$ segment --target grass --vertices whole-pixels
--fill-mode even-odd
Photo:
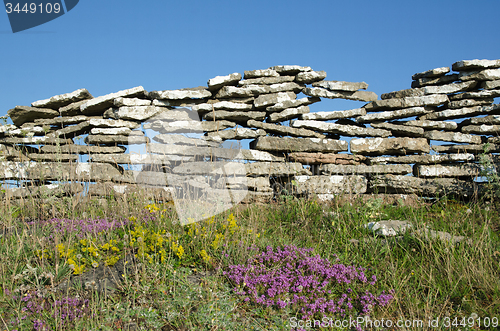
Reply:
[[[331,329],[343,329],[339,323],[368,315],[372,321],[391,320],[392,328],[386,323],[384,329],[393,330],[398,320],[412,324],[397,329],[431,329],[428,321],[438,321],[442,330],[448,326],[469,330],[490,329],[500,318],[500,220],[495,203],[471,202],[465,203],[444,199],[432,204],[423,202],[413,206],[383,204],[380,200],[322,203],[315,200],[288,198],[266,205],[240,205],[210,219],[182,227],[178,221],[173,203],[151,203],[133,195],[126,199],[90,200],[78,204],[67,198],[39,202],[32,200],[20,205],[6,201],[0,208],[0,225],[4,233],[0,240],[0,330],[167,330],[293,330],[308,329],[302,308],[310,307],[307,319],[329,321]],[[388,219],[409,220],[418,228],[429,226],[433,229],[467,237],[470,241],[455,245],[408,234],[397,240],[384,241],[368,232],[364,226],[367,222]],[[105,292],[94,291],[89,281],[58,292],[59,284],[104,267],[117,267],[126,255],[132,257],[122,271],[120,286]],[[305,302],[292,304],[294,294],[317,304],[314,309]],[[320,303],[328,301],[334,309],[321,311]],[[370,325],[360,324],[358,329],[370,329]],[[236,265],[244,272],[236,276]],[[415,320],[423,321],[423,325],[415,325]],[[257,300],[263,294],[267,301]]]

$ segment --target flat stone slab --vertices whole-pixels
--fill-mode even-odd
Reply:
[[[327,74],[325,71],[309,71],[307,72],[301,72],[296,75],[296,82],[304,84],[311,84],[311,83],[320,81],[326,78]]]
[[[390,111],[386,111],[374,113],[367,114],[356,118],[357,123],[366,123],[382,121],[398,119],[417,116],[423,115],[432,112],[432,110],[428,108],[424,107],[412,107],[408,108]]]
[[[408,126],[419,127],[426,129],[430,129],[447,130],[452,131],[457,129],[458,125],[456,122],[437,121],[427,120],[410,120],[412,121],[394,122],[394,124],[400,124]]]
[[[366,90],[368,86],[368,84],[364,82],[356,82],[336,81],[322,81],[320,82],[316,82],[311,85],[314,87],[319,87],[324,88],[331,91],[341,91],[352,92],[360,90]]]
[[[254,108],[259,108],[271,106],[281,102],[295,100],[296,98],[296,94],[292,92],[282,92],[278,93],[261,95],[255,99],[254,104]]]
[[[300,119],[305,120],[320,120],[324,121],[338,119],[356,117],[366,115],[366,110],[363,108],[359,108],[355,109],[340,111],[324,111],[313,113],[304,114],[300,116]]]
[[[442,231],[437,231],[426,228],[422,229],[420,229],[413,232],[412,235],[421,237],[426,240],[428,241],[433,240],[438,240],[451,243],[453,244],[457,244],[464,241],[471,242],[471,240],[466,238],[465,236],[455,236],[450,234],[450,233]]]
[[[106,163],[117,164],[158,164],[166,166],[169,166],[172,158],[167,155],[145,154],[98,154],[96,155],[91,155],[92,162]]]
[[[495,68],[500,68],[500,60],[483,60],[476,59],[472,60],[465,60],[456,62],[452,64],[452,69],[455,71],[466,71],[482,69]]]
[[[253,163],[246,163],[245,166],[247,176],[282,176],[305,175],[311,175],[311,173],[308,169],[304,169],[301,163],[287,163],[265,162],[255,162]]]
[[[47,134],[47,137],[60,137],[62,136],[66,138],[72,138],[89,132],[90,126],[89,121],[85,121],[79,123],[75,125],[68,126],[64,128],[57,130],[54,132]]]
[[[478,177],[481,171],[481,166],[477,164],[460,164],[458,165],[415,165],[413,170],[416,177]]]
[[[342,154],[324,153],[293,152],[288,154],[288,158],[293,161],[308,165],[330,164],[351,165],[357,165],[366,162],[366,157],[359,155]]]
[[[480,136],[473,135],[456,132],[443,132],[435,130],[431,131],[424,132],[424,137],[431,140],[443,141],[463,143],[477,144],[481,144],[482,141]]]
[[[330,139],[308,138],[287,138],[266,136],[264,137],[260,137],[250,143],[250,148],[253,149],[275,152],[336,152],[347,151],[348,147],[348,143],[344,141]]]
[[[213,78],[208,80],[207,84],[210,91],[214,91],[219,89],[225,86],[237,85],[239,81],[240,81],[242,77],[240,73],[233,73],[228,75],[222,76],[217,76]]]
[[[415,88],[432,85],[440,85],[450,83],[459,80],[459,75],[457,74],[450,74],[452,75],[447,75],[435,78],[420,78],[414,81],[412,81],[411,88]]]
[[[121,146],[94,146],[80,145],[70,144],[72,145],[54,146],[49,145],[41,147],[41,152],[46,153],[52,153],[75,154],[109,154],[124,153],[126,150],[126,148]]]
[[[63,107],[59,108],[58,110],[61,116],[73,116],[80,115],[82,114],[80,110],[81,106],[87,102],[87,100],[80,100],[82,101],[75,102]]]
[[[457,109],[452,109],[444,110],[424,115],[419,118],[421,120],[431,120],[450,119],[465,118],[474,116],[478,115],[489,114],[491,113],[496,114],[500,112],[500,104],[495,104],[490,106],[481,106],[469,107]]]
[[[466,99],[451,101],[445,106],[449,109],[455,109],[467,107],[479,106],[486,105],[490,105],[494,102],[494,98],[487,98],[483,99]],[[500,96],[500,92],[499,90],[499,94]]]
[[[1,191],[5,191],[4,194],[0,193],[3,199],[30,198],[36,197],[37,198],[50,196],[51,197],[71,196],[75,194],[80,193],[84,191],[83,185],[76,183],[69,184],[53,184],[37,186],[6,188]]]
[[[89,93],[87,89],[78,89],[78,90],[68,93],[54,96],[48,99],[36,101],[31,104],[32,107],[47,108],[55,109],[56,110],[60,108],[79,101],[93,98],[91,94]]]
[[[98,145],[102,144],[103,145],[124,144],[122,145],[139,144],[145,144],[150,142],[149,138],[142,136],[128,135],[130,136],[120,135],[88,135],[84,140],[86,144]]]
[[[449,102],[448,96],[441,94],[437,94],[433,95],[429,95],[414,97],[396,98],[374,101],[368,104],[364,107],[367,112],[374,111],[379,111],[383,110],[396,109],[416,107],[431,106],[437,106]]]
[[[434,197],[447,195],[465,197],[474,195],[474,183],[453,178],[420,178],[409,176],[387,174],[385,175],[381,175],[373,176],[370,181],[370,191],[379,193],[400,194],[415,194],[419,196]]]
[[[450,72],[450,68],[448,67],[441,67],[433,69],[432,69],[412,75],[412,80],[416,80],[420,78],[427,78],[440,77],[445,75]]]
[[[268,77],[279,77],[279,73],[275,70],[273,69],[268,68],[270,69],[264,69],[248,71],[244,71],[244,78],[247,79],[251,78]]]
[[[306,66],[292,65],[278,65],[280,66],[275,66],[268,68],[274,70],[280,74],[281,75],[295,75],[301,72],[307,72],[312,70],[311,67]]]
[[[363,138],[359,139],[352,139],[350,142],[351,153],[357,153],[363,155],[402,155],[418,153],[429,153],[430,149],[429,144],[425,138]]]
[[[364,128],[353,125],[344,125],[320,121],[304,120],[297,120],[292,122],[291,126],[297,128],[305,128],[313,130],[335,134],[339,134],[345,136],[368,137],[387,137],[391,136],[391,132],[383,129]]]
[[[206,135],[206,139],[212,141],[221,142],[225,140],[235,140],[250,139],[254,139],[261,136],[266,136],[267,132],[261,129],[253,130],[249,128],[236,128],[215,132],[211,132]]]
[[[476,80],[482,81],[485,80],[499,80],[500,78],[500,69],[487,69],[485,70],[479,71],[461,72],[459,75],[459,79],[463,80],[461,81]]]
[[[388,173],[395,174],[404,175],[412,173],[412,166],[407,164],[376,165],[367,165],[363,164],[357,165],[344,165],[330,164],[326,164],[318,167],[313,172],[316,174],[324,175],[343,174],[383,174]]]
[[[268,85],[284,83],[288,82],[292,82],[295,80],[295,76],[280,76],[278,77],[264,77],[248,79],[242,80],[238,82],[239,87],[240,86],[253,85]]]
[[[27,122],[34,122],[35,119],[50,119],[59,116],[59,112],[55,110],[48,108],[40,108],[24,106],[16,106],[16,107],[7,111],[7,114],[15,125],[18,127]]]
[[[281,122],[292,119],[297,118],[301,115],[306,114],[310,112],[310,108],[307,106],[300,106],[296,108],[289,108],[284,110],[280,112],[271,113],[269,116],[267,121],[271,123]]]
[[[500,133],[500,125],[489,125],[483,124],[481,125],[471,125],[462,127],[461,131],[464,133],[470,134],[489,135],[496,135]]]
[[[220,101],[222,102],[213,103],[209,104],[209,103],[200,104],[192,107],[192,110],[200,113],[204,113],[216,110],[241,111],[254,109],[254,106],[251,104],[231,102],[229,101]]]
[[[314,103],[321,101],[321,99],[320,98],[308,97],[309,98],[304,98],[293,100],[288,100],[280,102],[266,108],[266,111],[273,112],[277,112],[282,111],[286,109],[292,108],[296,108],[302,106],[307,106]]]
[[[104,128],[118,128],[125,127],[131,129],[136,129],[136,128],[140,127],[140,123],[130,121],[120,120],[108,119],[96,118],[92,118],[88,120],[88,121],[91,127]]]
[[[382,100],[394,98],[416,97],[420,96],[436,94],[447,94],[463,92],[469,90],[473,88],[478,84],[474,81],[469,81],[467,82],[462,82],[444,85],[434,86],[430,86],[419,88],[414,88],[408,89],[387,93],[381,95]]]
[[[211,142],[210,142],[203,138],[195,138],[187,137],[183,135],[179,134],[160,134],[153,137],[153,141],[159,142],[165,144],[175,144],[195,146],[204,147],[211,146],[215,147],[219,145]]]
[[[250,97],[258,96],[262,94],[276,93],[283,92],[290,92],[290,91],[298,93],[302,90],[301,86],[295,83],[291,82],[283,83],[268,85],[246,85],[243,87],[223,86],[215,96],[215,98],[219,98]]]
[[[140,121],[144,121],[162,112],[168,111],[168,109],[164,107],[150,106],[135,106],[127,107],[129,106],[124,106],[117,109],[114,113],[116,119],[127,120]]]
[[[109,135],[130,135],[133,131],[129,128],[124,127],[122,128],[93,128],[90,133],[94,135],[100,135],[98,134]]]
[[[206,101],[205,99],[197,99],[165,100],[161,100],[155,99],[151,102],[153,106],[166,107],[190,107],[203,103],[207,102]]]
[[[473,99],[488,99],[495,98],[500,96],[500,90],[498,89],[494,89],[490,90],[484,90],[480,91],[468,92],[457,94],[450,96],[450,100],[454,100]]]
[[[488,90],[489,89],[496,89],[500,88],[500,80],[495,80],[493,81],[485,81],[481,82],[481,88]]]
[[[469,153],[465,153],[461,154],[437,155],[417,155],[382,157],[372,157],[367,159],[370,164],[394,164],[392,163],[401,164],[436,164],[443,163],[466,162],[473,161],[477,158],[473,154]]]
[[[215,131],[224,130],[228,128],[232,128],[236,126],[236,123],[229,121],[224,120],[220,120],[218,121],[205,121],[201,122],[201,127],[204,133],[205,132],[213,132]]]
[[[393,136],[414,137],[422,137],[424,133],[424,129],[420,127],[401,125],[394,124],[392,123],[383,122],[379,123],[371,123],[370,125],[374,128],[378,129],[382,129],[391,131]]]
[[[81,115],[77,116],[71,116],[57,117],[50,119],[35,119],[35,124],[42,125],[61,126],[68,125],[77,124],[81,122],[86,121],[92,118],[93,117],[83,116],[85,115]]]
[[[368,102],[377,100],[378,96],[374,92],[364,91],[347,92],[345,91],[332,91],[319,87],[314,87],[310,88],[304,88],[303,93],[309,96],[315,97],[319,97],[333,99],[342,99],[362,101]]]
[[[150,100],[141,99],[137,98],[126,98],[120,97],[115,99],[114,99],[113,103],[115,107],[120,107],[124,106],[128,107],[141,106],[150,106],[153,102]]]
[[[432,145],[432,150],[438,153],[461,153],[482,154],[486,149],[486,152],[496,153],[500,152],[500,145],[493,144],[489,144],[488,146],[482,144],[480,145],[472,145]]]
[[[75,162],[78,160],[78,156],[74,154],[65,154],[61,153],[55,154],[45,154],[31,153],[27,155],[30,160],[34,161],[38,161],[59,162]]]
[[[58,145],[73,144],[73,141],[70,139],[57,138],[53,137],[43,136],[33,136],[35,137],[21,138],[12,138],[8,137],[0,138],[0,143],[5,144],[21,144],[32,145],[30,144],[37,145],[43,144],[54,145]]]
[[[401,235],[411,228],[412,228],[412,224],[408,221],[392,220],[386,220],[388,221],[370,222],[363,226],[377,235],[385,236],[383,237]]]
[[[262,121],[266,118],[266,112],[250,111],[227,111],[222,110],[206,113],[203,117],[206,121],[222,120],[226,120],[236,122],[246,122],[251,119]]]
[[[114,99],[122,97],[144,97],[146,93],[145,89],[141,86],[137,87],[97,97],[89,100],[81,105],[80,108],[81,113],[86,115],[102,113],[107,109],[113,106]]]
[[[149,97],[153,99],[165,100],[176,100],[199,99],[205,99],[211,97],[212,93],[208,89],[202,88],[194,88],[192,89],[169,90],[159,91],[155,91],[149,92]]]
[[[303,176],[297,175],[294,178],[295,184],[290,188],[297,194],[333,194],[337,195],[342,194],[361,194],[366,192],[367,188],[367,180],[365,176],[356,175],[344,176],[340,176],[336,175],[332,176],[325,176],[321,175],[317,176],[301,175]]]
[[[255,128],[263,129],[267,132],[271,132],[285,136],[304,137],[313,137],[320,138],[322,139],[327,137],[323,135],[314,131],[300,128],[294,128],[287,126],[261,122],[253,120],[247,121],[247,126]]]
[[[484,117],[478,118],[471,118],[470,120],[466,120],[461,123],[462,124],[466,124],[479,125],[483,124],[494,125],[500,125],[500,115],[489,115]]]

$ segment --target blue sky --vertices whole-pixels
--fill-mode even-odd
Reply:
[[[57,19],[29,30],[13,34],[6,14],[0,14],[0,117],[16,105],[28,105],[34,101],[83,88],[98,96],[141,85],[150,91],[206,85],[208,79],[221,75],[283,64],[297,64],[327,71],[327,80],[364,81],[369,84],[369,90],[379,94],[410,87],[412,74],[466,59],[500,59],[500,39],[498,24],[499,0],[480,1],[332,1],[150,1],[110,0],[102,1],[82,0],[73,10]],[[353,101],[326,100],[313,106],[313,111],[359,108],[363,103]]]

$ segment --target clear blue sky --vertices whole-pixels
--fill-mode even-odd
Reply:
[[[86,87],[95,97],[140,85],[151,91],[206,85],[208,79],[221,75],[283,64],[297,64],[327,71],[327,80],[366,81],[369,85],[369,90],[379,94],[410,87],[412,74],[466,59],[500,59],[499,0],[361,1],[180,1],[82,0],[73,10],[57,19],[29,30],[12,34],[6,13],[0,15],[0,115],[5,115],[9,108]],[[315,110],[340,110],[360,107],[364,103],[333,100],[315,105]]]

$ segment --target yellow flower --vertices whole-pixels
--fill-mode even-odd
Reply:
[[[205,250],[201,250],[200,253],[200,255],[205,262],[209,262],[211,258],[207,253]]]

